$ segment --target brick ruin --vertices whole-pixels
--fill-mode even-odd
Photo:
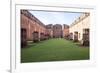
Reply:
[[[46,40],[52,38],[63,38],[72,40],[77,41],[78,41],[78,32],[76,31],[73,32],[75,33],[70,33],[70,26],[69,26],[65,24],[61,25],[62,24],[54,24],[56,25],[50,24],[46,25],[43,23],[37,18],[33,15],[27,10],[21,10],[20,17],[21,17],[20,21],[22,22],[20,22],[21,26],[21,46],[22,48],[26,46],[27,46],[27,41],[39,42],[40,41]],[[83,45],[89,45],[89,34],[88,30],[86,30],[84,29],[85,34],[84,32],[83,36],[83,40],[86,40],[84,42],[88,44],[86,44],[83,43]],[[74,40],[73,38],[74,36]]]

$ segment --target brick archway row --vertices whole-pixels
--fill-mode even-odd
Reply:
[[[47,30],[44,24],[34,16],[31,14],[26,10],[21,10],[21,16],[20,14],[21,18],[21,21],[20,19],[21,23],[20,22],[21,26],[21,46],[23,47],[27,45],[27,41],[39,42],[40,41],[45,40],[49,38],[49,35]]]

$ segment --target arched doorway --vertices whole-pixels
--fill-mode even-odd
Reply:
[[[83,29],[83,46],[89,46],[89,29]]]
[[[27,44],[27,32],[25,28],[21,28],[21,48],[25,47]]]
[[[78,32],[76,32],[78,31],[74,32],[74,42],[77,42],[78,40]]]
[[[33,34],[33,42],[38,42],[39,40],[39,33],[36,31],[34,31]]]

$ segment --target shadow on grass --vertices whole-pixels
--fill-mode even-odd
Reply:
[[[21,49],[25,49],[30,48],[37,45],[46,41],[45,39],[45,41],[41,41],[37,42],[28,41],[27,46]]]
[[[30,48],[34,46],[36,46],[37,43],[32,42],[28,42],[27,44],[28,45],[21,49],[25,49]]]
[[[78,42],[75,42],[74,44],[80,47],[88,48],[90,46],[84,46]]]

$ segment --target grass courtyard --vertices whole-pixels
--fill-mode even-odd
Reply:
[[[21,49],[21,61],[22,63],[31,62],[38,62],[53,61],[60,61],[75,60],[85,60],[89,59],[89,47],[86,47],[80,46],[76,43],[72,42],[74,41],[70,41],[63,39],[51,39],[43,41],[42,41],[38,43],[34,43],[30,42],[27,47]]]

